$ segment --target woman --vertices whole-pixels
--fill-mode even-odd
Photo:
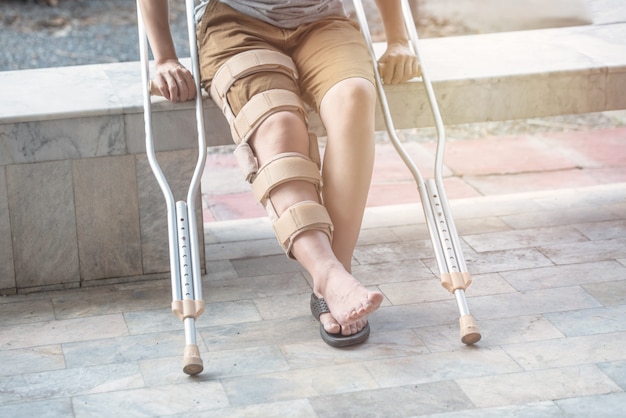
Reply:
[[[290,1],[268,0],[206,0],[196,10],[199,59],[203,86],[222,109],[231,126],[237,158],[257,198],[267,208],[279,242],[287,254],[297,260],[310,274],[314,283],[311,305],[312,314],[321,322],[321,337],[332,346],[347,346],[365,341],[369,335],[368,316],[381,305],[383,294],[368,290],[351,275],[351,259],[358,238],[370,183],[374,156],[374,117],[376,101],[375,81],[369,52],[357,25],[346,16],[341,0],[308,0]],[[194,99],[196,90],[192,74],[178,62],[169,26],[167,0],[139,0],[156,66],[155,84],[167,99],[175,102]],[[389,46],[378,63],[384,83],[400,83],[418,75],[417,57],[411,51],[403,22],[399,0],[376,0]],[[317,110],[328,135],[324,158],[320,161],[316,137],[308,133],[306,105]]]

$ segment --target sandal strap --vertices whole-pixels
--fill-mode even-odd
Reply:
[[[314,317],[319,320],[320,315],[326,313],[331,313],[324,299],[325,298],[318,298],[315,294],[311,294],[311,303],[310,301],[311,312]]]

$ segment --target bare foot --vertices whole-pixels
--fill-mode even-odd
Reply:
[[[378,309],[383,300],[383,295],[379,292],[368,290],[341,266],[334,266],[328,270],[326,278],[315,284],[315,290],[318,295],[324,298],[332,315],[320,317],[327,331],[336,334],[341,330],[342,335],[350,335],[357,332],[365,326],[367,316]]]

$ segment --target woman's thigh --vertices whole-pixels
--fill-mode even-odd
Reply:
[[[280,49],[284,35],[283,31],[273,26],[239,13],[218,1],[214,0],[208,5],[204,15],[198,27],[198,51],[202,85],[208,91],[213,77],[220,67],[230,58],[236,55],[247,51],[261,49],[285,53]],[[238,79],[230,88],[227,96],[229,104],[234,114],[238,113],[242,106],[247,103],[252,96],[261,92],[272,89],[283,89],[299,94],[299,89],[296,81],[286,74],[269,70],[262,70]]]
[[[318,112],[321,101],[330,88],[339,82],[346,79],[356,77],[367,79],[374,85],[375,79],[370,54],[364,39],[356,24],[350,20],[337,18],[321,20],[296,30],[292,37],[294,45],[292,56],[298,68],[300,75],[299,83],[304,100]]]

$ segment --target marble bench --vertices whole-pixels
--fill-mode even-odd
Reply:
[[[0,103],[0,294],[38,290],[84,286],[93,284],[167,277],[169,269],[164,201],[145,156],[139,63],[132,62],[9,72],[0,72],[0,85],[4,99]],[[446,125],[626,109],[626,23],[609,24],[430,39],[420,42]],[[156,98],[154,121],[159,158],[179,200],[184,197],[196,154],[194,111],[191,103],[173,105]],[[397,129],[432,126],[432,121],[421,83],[417,80],[405,84],[386,87]],[[220,111],[207,98],[205,107],[208,146],[230,144],[229,134]],[[312,116],[313,129],[324,134],[318,119]],[[385,129],[378,114],[377,129]],[[196,213],[201,217],[200,197]]]

